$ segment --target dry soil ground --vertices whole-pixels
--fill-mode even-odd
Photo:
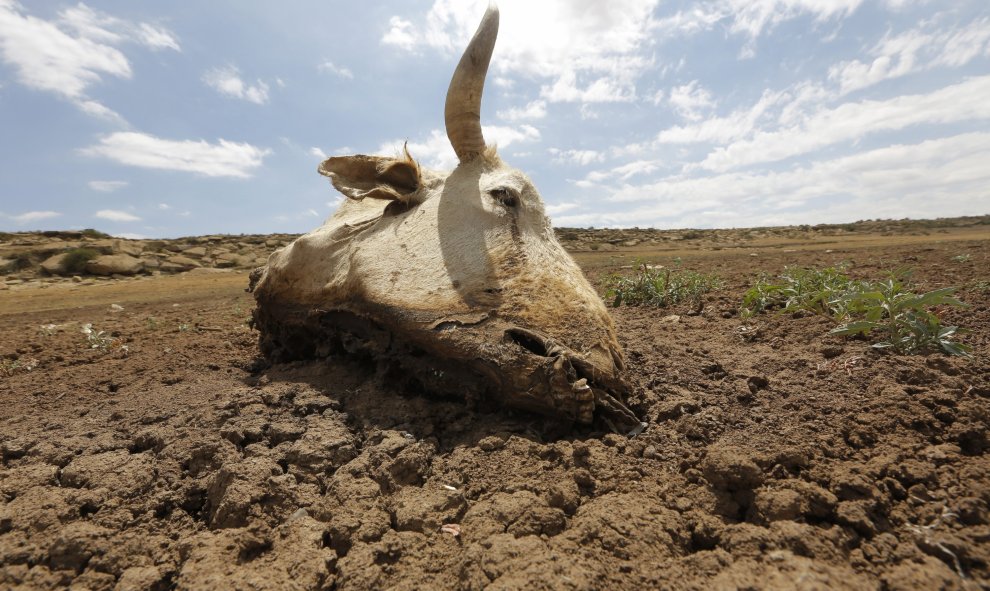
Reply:
[[[636,392],[632,402],[650,423],[636,438],[589,432],[554,433],[539,417],[511,412],[483,413],[457,400],[439,400],[394,389],[368,369],[343,359],[267,367],[257,360],[256,336],[245,323],[253,306],[245,273],[193,273],[82,285],[18,286],[0,294],[0,589],[850,589],[990,589],[990,360],[990,231],[979,226],[930,234],[750,241],[745,247],[699,250],[687,240],[663,247],[580,252],[578,258],[594,279],[637,258],[721,274],[727,287],[707,297],[703,311],[621,308],[614,311]],[[760,271],[844,262],[861,278],[908,264],[920,290],[955,285],[970,308],[944,311],[946,321],[966,326],[973,359],[882,354],[865,342],[825,336],[831,324],[822,318],[763,315],[745,321],[736,313],[742,294]],[[81,331],[85,323],[104,333],[93,345]]]

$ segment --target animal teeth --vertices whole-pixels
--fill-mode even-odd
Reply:
[[[572,383],[572,388],[575,392],[579,392],[587,390],[590,390],[590,386],[588,386],[587,382],[587,378],[582,378]]]

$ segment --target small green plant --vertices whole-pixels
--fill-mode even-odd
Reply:
[[[951,259],[952,261],[958,263],[963,263],[971,261],[971,255],[967,253],[954,256]]]
[[[778,309],[786,313],[792,313],[800,310],[840,318],[845,315],[844,305],[840,297],[849,291],[853,283],[845,273],[846,266],[840,265],[823,269],[813,269],[788,267],[776,278],[766,275],[761,276],[753,287],[748,290],[744,296],[742,307],[742,316],[747,317],[769,310]]]
[[[955,288],[945,288],[918,295],[909,290],[910,272],[902,269],[889,273],[886,279],[878,281],[858,281],[850,279],[845,273],[845,266],[820,269],[787,269],[777,278],[762,276],[745,295],[742,306],[743,315],[748,316],[774,309],[784,312],[807,311],[830,318],[839,324],[830,334],[849,336],[879,337],[873,346],[879,349],[889,348],[900,353],[909,354],[938,350],[948,354],[968,356],[968,347],[951,339],[962,331],[957,326],[943,326],[939,317],[930,309],[942,306],[966,306],[954,296]]]
[[[33,358],[23,362],[19,359],[6,358],[0,359],[0,375],[6,377],[10,377],[19,370],[31,371],[38,365],[38,361]]]
[[[623,304],[630,305],[649,305],[657,307],[666,307],[683,302],[700,304],[703,294],[719,289],[722,285],[722,280],[713,274],[704,274],[689,270],[673,269],[640,263],[636,274],[630,277],[617,274],[610,275],[604,279],[605,298],[612,301],[612,306],[617,307]]]
[[[111,352],[118,352],[125,356],[128,354],[128,347],[118,338],[112,336],[101,330],[95,330],[90,322],[83,325],[81,332],[86,335],[87,341],[92,349],[97,349],[104,353]]]
[[[0,360],[0,375],[7,377],[12,376],[19,368],[21,364],[17,359],[4,358]]]
[[[955,326],[942,326],[941,319],[928,308],[940,306],[953,306],[962,307],[967,305],[954,297],[955,288],[943,288],[919,295],[908,291],[903,281],[905,274],[892,274],[885,281],[861,284],[862,291],[854,291],[842,296],[857,319],[843,324],[832,330],[830,334],[867,336],[877,332],[881,339],[872,345],[876,348],[890,348],[901,353],[911,354],[934,350],[939,350],[947,354],[968,356],[968,346],[950,340],[961,330]]]
[[[68,251],[62,261],[62,267],[66,273],[70,273],[77,274],[83,272],[88,261],[96,258],[99,254],[96,250],[88,248],[75,248]]]
[[[158,320],[152,316],[148,316],[145,321],[147,329],[153,331],[158,330],[159,324]]]
[[[91,238],[109,238],[110,236],[109,234],[90,228],[81,230],[81,234],[86,237]]]
[[[55,324],[47,324],[39,326],[39,333],[41,336],[48,337],[55,335],[58,332],[59,326]]]

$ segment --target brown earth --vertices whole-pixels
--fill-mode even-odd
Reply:
[[[717,272],[727,287],[707,297],[703,311],[621,308],[614,311],[636,393],[632,402],[650,423],[639,436],[560,431],[536,416],[512,412],[484,413],[458,402],[393,389],[367,368],[345,359],[268,367],[257,359],[256,334],[245,324],[253,306],[243,271],[203,271],[92,283],[13,281],[0,297],[0,589],[874,589],[990,589],[990,361],[990,226],[971,224],[936,229],[907,225],[894,231],[867,229],[847,235],[730,234],[626,244],[573,249],[593,280],[638,260]],[[943,311],[946,322],[967,327],[973,359],[880,353],[864,341],[829,337],[827,319],[770,314],[743,321],[736,312],[743,293],[760,272],[846,261],[858,277],[877,277],[882,270],[910,265],[918,290],[955,285],[970,308]]]

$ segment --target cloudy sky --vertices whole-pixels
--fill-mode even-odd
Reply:
[[[871,218],[919,218],[990,213],[990,5],[984,0],[732,0],[696,2],[645,0],[500,0],[501,28],[483,106],[486,139],[497,142],[504,160],[528,173],[540,189],[556,226],[720,227],[845,222]],[[428,167],[448,170],[456,161],[443,132],[443,99],[454,65],[487,6],[487,0],[249,2],[238,0],[185,3],[88,1],[84,3],[0,1],[0,230],[96,228],[122,236],[169,237],[209,233],[304,232],[315,227],[333,211],[340,198],[315,168],[326,155],[369,153],[395,154],[405,140],[415,158]]]

